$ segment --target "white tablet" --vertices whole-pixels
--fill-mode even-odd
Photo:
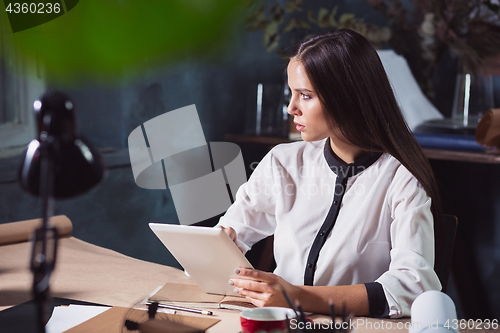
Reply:
[[[252,268],[252,266],[238,248],[224,231],[218,228],[152,223],[148,224],[156,235],[181,265],[195,281],[203,291],[209,293],[235,296],[234,287],[228,284],[229,279],[237,276],[234,271],[237,267],[245,267]]]

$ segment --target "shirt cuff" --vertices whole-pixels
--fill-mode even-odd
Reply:
[[[373,282],[369,283],[364,283],[367,291],[369,306],[369,317],[379,318],[388,317],[389,313],[389,308],[388,304],[383,288],[381,284],[377,282]]]

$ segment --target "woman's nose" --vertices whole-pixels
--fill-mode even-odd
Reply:
[[[287,113],[293,115],[300,116],[302,113],[298,107],[297,106],[294,100],[292,99],[289,104],[287,109]]]

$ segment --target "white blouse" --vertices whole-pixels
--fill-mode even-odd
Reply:
[[[347,285],[377,282],[382,285],[389,307],[389,317],[409,316],[412,302],[422,291],[442,289],[434,268],[434,238],[431,200],[415,177],[395,158],[385,153],[365,169],[348,179],[345,191],[334,226],[320,251],[314,273],[314,285]],[[328,163],[324,152],[325,140],[314,142],[298,142],[275,146],[261,161],[247,182],[239,188],[234,203],[220,220],[219,225],[233,228],[237,232],[239,246],[248,251],[254,243],[274,233],[274,253],[277,266],[274,272],[292,284],[303,285],[305,268],[311,246],[332,205],[335,188],[338,169]]]

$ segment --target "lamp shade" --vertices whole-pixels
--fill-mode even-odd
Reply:
[[[36,196],[40,196],[40,181],[41,155],[45,154],[52,165],[53,171],[53,181],[52,194],[55,199],[68,198],[84,193],[99,183],[105,175],[105,168],[102,158],[98,152],[85,137],[81,135],[77,129],[73,104],[65,94],[57,91],[49,91],[43,95],[40,101],[35,101],[34,105],[37,127],[37,139],[31,141],[26,150],[19,172],[20,185],[28,192]]]

